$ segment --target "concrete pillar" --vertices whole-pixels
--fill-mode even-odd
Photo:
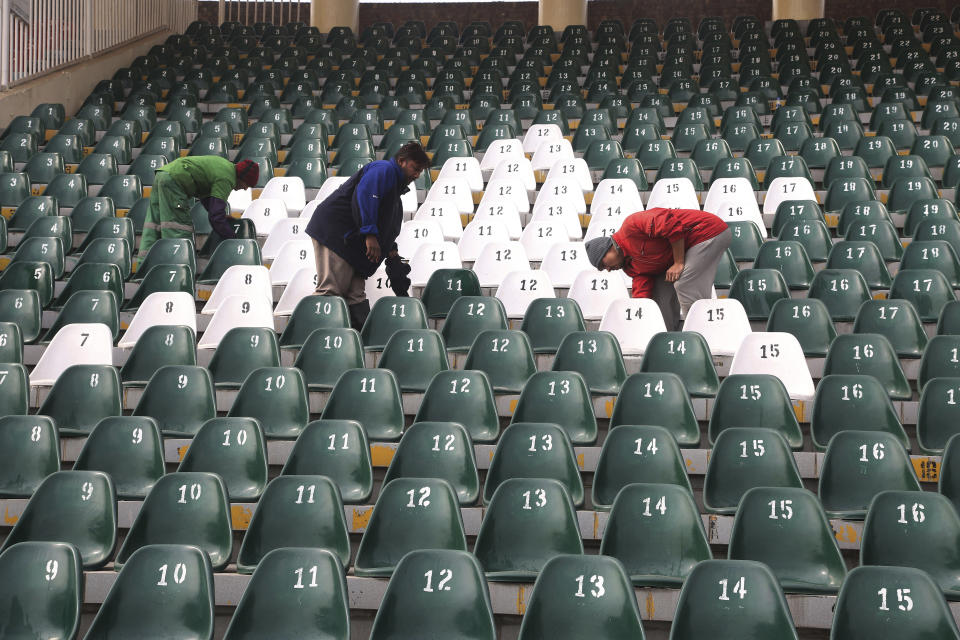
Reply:
[[[824,0],[772,0],[772,20],[784,19],[807,20],[824,17]]]
[[[558,33],[562,32],[567,25],[587,24],[587,0],[539,0],[539,25],[551,25]]]
[[[312,0],[311,11],[311,25],[316,27],[323,33],[328,33],[334,26],[349,26],[355,34],[359,36],[359,0]]]

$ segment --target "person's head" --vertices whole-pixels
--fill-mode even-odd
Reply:
[[[625,260],[623,255],[619,248],[610,236],[606,236],[589,240],[585,245],[589,262],[597,269],[603,271],[608,271],[617,270],[623,268]]]
[[[251,160],[244,160],[236,164],[236,176],[237,188],[242,189],[252,188],[256,186],[259,180],[259,165]]]
[[[403,171],[405,178],[405,184],[409,184],[418,178],[423,170],[429,167],[430,160],[423,148],[418,142],[411,141],[403,145],[396,153],[395,159]]]

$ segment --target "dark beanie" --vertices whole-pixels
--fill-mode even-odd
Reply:
[[[238,182],[241,182],[247,185],[254,186],[259,182],[259,165],[251,160],[244,160],[236,164],[236,174]]]
[[[602,266],[602,260],[613,244],[613,239],[609,236],[605,236],[592,239],[584,244],[589,262],[597,269],[600,270]]]

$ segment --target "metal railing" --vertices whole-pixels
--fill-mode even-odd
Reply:
[[[220,0],[219,5],[220,22],[233,21],[248,25],[252,25],[258,22],[264,22],[280,25],[290,22],[309,20],[310,0]]]
[[[62,67],[162,30],[184,31],[197,14],[197,0],[0,0],[0,90],[4,90]]]

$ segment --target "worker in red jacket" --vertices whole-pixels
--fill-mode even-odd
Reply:
[[[679,330],[691,305],[697,300],[710,297],[718,263],[731,241],[731,233],[725,221],[713,214],[699,210],[656,208],[632,214],[626,218],[619,230],[610,237],[597,238],[585,243],[589,261],[598,269],[610,271],[621,269],[632,278],[632,298],[652,298],[658,303],[668,330]]]

